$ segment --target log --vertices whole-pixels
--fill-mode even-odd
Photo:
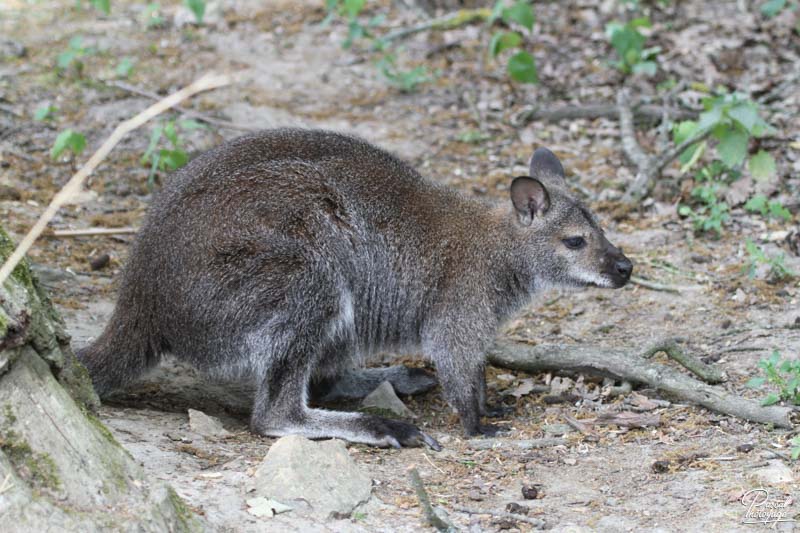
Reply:
[[[630,382],[634,384],[649,386],[671,397],[698,405],[715,412],[729,415],[753,422],[784,428],[792,428],[795,409],[778,405],[761,406],[759,402],[734,395],[717,386],[710,385],[667,366],[652,362],[642,356],[652,350],[646,350],[641,353],[631,349],[575,345],[534,345],[499,339],[489,352],[488,359],[491,364],[504,368],[529,372],[561,372],[580,373]]]
[[[87,372],[73,355],[62,320],[23,258],[0,287],[0,525],[3,532],[66,531],[195,531],[207,529],[169,486],[147,478],[139,465],[115,440],[113,436],[90,411],[99,404]],[[0,226],[0,263],[7,258],[15,247]]]

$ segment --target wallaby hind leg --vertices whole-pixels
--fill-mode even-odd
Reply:
[[[261,347],[272,351],[269,358],[270,363],[258,388],[251,420],[251,429],[261,435],[277,437],[290,434],[302,435],[308,438],[336,438],[383,447],[420,446],[424,444],[436,450],[442,449],[436,441],[411,424],[359,413],[340,412],[308,408],[307,403],[307,389],[309,380],[330,337],[331,325],[340,319],[338,313],[324,312],[325,305],[311,306],[305,307],[303,317],[290,316],[280,324],[293,325],[294,329],[280,327],[284,337],[278,340],[273,337],[269,347]],[[314,319],[308,315],[310,309],[318,310]],[[269,335],[258,335],[253,338],[269,338]]]
[[[329,402],[364,398],[373,391],[384,381],[389,381],[398,395],[417,395],[433,389],[437,384],[435,376],[423,369],[419,368],[407,367],[403,365],[394,365],[389,367],[354,369],[347,370],[334,377],[315,380],[312,385],[311,394],[314,401]]]

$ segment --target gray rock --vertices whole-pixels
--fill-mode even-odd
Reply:
[[[562,424],[558,423],[556,424],[551,424],[544,426],[544,431],[547,435],[556,436],[561,436],[569,433],[575,430],[567,424]]]
[[[794,476],[792,470],[781,460],[776,459],[768,461],[768,465],[757,469],[753,471],[753,475],[761,482],[767,485],[772,485],[786,483],[790,483],[794,481]]]
[[[602,532],[617,533],[621,532],[638,530],[636,523],[632,520],[623,516],[615,515],[609,515],[601,518],[596,524],[596,530]]]
[[[397,396],[392,385],[389,381],[383,381],[376,389],[363,399],[361,407],[366,408],[378,409],[388,411],[400,417],[412,418],[416,418],[417,415],[412,412]]]
[[[324,519],[335,517],[349,516],[356,506],[369,500],[372,488],[372,479],[360,469],[351,458],[343,441],[335,440],[315,442],[300,436],[290,435],[279,439],[271,447],[254,475],[255,495],[282,503],[293,508],[293,513],[308,514]]]
[[[219,420],[204,413],[193,409],[188,410],[190,428],[194,432],[205,437],[224,437],[230,435]]]

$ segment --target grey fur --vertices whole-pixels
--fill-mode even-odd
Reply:
[[[114,313],[101,337],[79,353],[101,395],[127,384],[170,352],[215,377],[256,381],[258,389],[251,420],[252,431],[273,437],[293,433],[313,438],[334,437],[381,446],[439,445],[412,425],[361,414],[312,409],[307,406],[308,384],[360,366],[377,350],[419,349],[434,362],[445,396],[458,413],[467,435],[494,430],[479,423],[485,407],[484,353],[499,326],[543,288],[556,285],[620,287],[628,280],[630,262],[606,240],[592,215],[566,191],[563,175],[553,175],[555,156],[547,150],[540,173],[533,157],[531,175],[546,189],[547,205],[523,214],[510,203],[479,200],[425,179],[403,161],[359,139],[324,131],[278,129],[241,137],[207,152],[176,173],[154,201],[130,255]],[[561,239],[580,234],[588,243],[583,250],[567,250]]]

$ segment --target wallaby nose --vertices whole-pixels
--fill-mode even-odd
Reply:
[[[629,279],[632,273],[633,267],[632,262],[628,259],[623,257],[622,259],[618,259],[615,263],[615,268],[618,274],[625,279]]]

